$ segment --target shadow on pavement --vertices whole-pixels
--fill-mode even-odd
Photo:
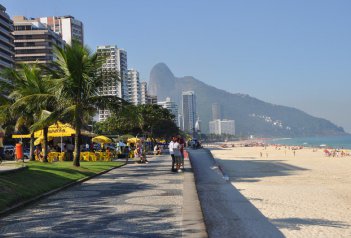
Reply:
[[[181,222],[181,205],[176,201],[182,198],[182,190],[174,185],[182,182],[178,174],[171,174],[165,160],[158,164],[147,166],[139,165],[135,167],[131,166],[126,166],[103,175],[44,199],[24,209],[5,217],[0,220],[0,237],[6,237],[133,237],[182,237]]]

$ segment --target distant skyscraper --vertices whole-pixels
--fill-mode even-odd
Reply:
[[[194,91],[189,91],[185,92],[182,92],[182,104],[183,124],[183,128],[185,132],[195,133],[195,123],[197,115],[196,110],[196,97]]]
[[[28,19],[23,16],[16,16],[13,18],[14,24],[14,33],[13,31],[15,46],[15,59],[16,63],[49,63],[53,61],[55,57],[53,51],[55,45],[62,48],[64,47],[64,42],[61,37],[46,26],[35,19]]]
[[[210,121],[209,124],[210,133],[213,134],[221,135],[224,134],[235,135],[235,121],[233,120],[222,120],[218,119],[216,120]]]
[[[128,77],[127,84],[125,85],[127,89],[127,96],[125,100],[135,105],[139,105],[141,102],[141,94],[139,77],[139,73],[138,71],[133,69],[129,69],[128,72]]]
[[[106,45],[108,46],[98,46],[97,51],[98,56],[106,58],[106,62],[103,66],[103,71],[107,74],[116,73],[115,77],[108,78],[108,77],[104,79],[103,86],[99,88],[99,95],[114,96],[122,98],[123,96],[122,91],[122,82],[116,78],[121,75],[121,68],[125,69],[126,68],[121,66],[122,62],[120,61],[119,50],[116,46],[112,46]],[[109,110],[99,109],[99,121],[104,121],[110,114]]]
[[[81,21],[77,20],[72,16],[60,16],[58,17],[55,16],[51,17],[43,17],[37,18],[41,23],[45,24],[51,28],[54,32],[62,36],[62,38],[66,43],[70,45],[72,44],[72,40],[74,39],[78,41],[83,44],[84,44],[84,37],[83,24]]]
[[[140,96],[141,98],[140,97],[141,104],[146,104],[147,102],[147,82],[141,82],[140,89]]]
[[[11,20],[9,16],[6,12],[6,8],[0,4],[0,26],[1,24],[0,30],[1,28],[0,35],[0,71],[4,68],[11,68],[13,67],[15,62],[14,59],[14,38],[12,34],[13,29],[14,29],[13,25],[13,21]]]
[[[212,120],[222,119],[221,118],[221,107],[219,103],[213,103],[212,106]]]
[[[169,97],[167,97],[166,100],[167,101],[157,102],[158,105],[162,106],[162,107],[167,109],[175,116],[174,121],[178,127],[178,106],[175,102],[171,101],[171,98]]]

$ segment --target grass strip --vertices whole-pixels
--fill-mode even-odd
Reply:
[[[124,162],[81,162],[81,167],[74,167],[71,162],[65,162],[46,163],[36,162],[30,162],[26,163],[27,169],[8,174],[0,174],[0,211],[18,203],[45,193],[63,186],[70,183],[96,174],[114,167],[121,166]]]

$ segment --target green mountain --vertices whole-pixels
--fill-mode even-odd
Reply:
[[[212,103],[220,103],[222,114],[222,119],[235,119],[236,135],[253,135],[267,137],[273,136],[276,137],[295,137],[314,136],[337,135],[345,134],[343,128],[339,127],[327,120],[320,118],[314,117],[300,110],[294,108],[267,103],[247,95],[238,93],[233,94],[206,84],[190,76],[179,78],[174,76],[166,64],[160,63],[153,67],[150,74],[149,91],[150,95],[157,95],[159,101],[163,101],[167,97],[169,97],[178,104],[180,112],[181,104],[181,97],[182,91],[195,91],[197,102],[197,111],[202,123],[202,131],[208,134],[209,126],[209,122],[212,118]]]

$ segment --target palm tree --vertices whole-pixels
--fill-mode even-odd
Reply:
[[[102,66],[106,59],[98,57],[97,53],[93,53],[86,47],[82,45],[77,41],[73,41],[72,45],[66,45],[64,49],[58,48],[55,51],[57,59],[54,63],[56,70],[50,70],[57,83],[56,88],[57,94],[56,94],[59,104],[61,116],[71,115],[73,124],[76,132],[75,137],[75,151],[73,163],[74,166],[80,166],[80,148],[81,130],[84,124],[84,118],[89,114],[96,111],[97,106],[103,106],[120,102],[122,100],[117,97],[103,97],[99,96],[98,89],[102,84],[104,79],[118,79],[118,71],[103,71]]]
[[[8,98],[12,100],[12,103],[9,108],[11,110],[12,114],[17,116],[17,124],[19,125],[23,123],[30,127],[31,137],[30,147],[31,147],[31,157],[33,160],[34,134],[34,130],[43,129],[44,142],[44,155],[43,162],[48,162],[47,158],[48,156],[48,139],[47,134],[50,121],[46,119],[50,113],[55,107],[56,103],[56,96],[52,93],[55,85],[51,78],[44,75],[42,70],[35,64],[32,65],[19,65],[17,69],[8,69],[3,72],[3,76],[7,79],[3,84],[7,83],[7,87],[10,93]],[[33,122],[39,120],[41,124],[36,123],[34,125]]]

